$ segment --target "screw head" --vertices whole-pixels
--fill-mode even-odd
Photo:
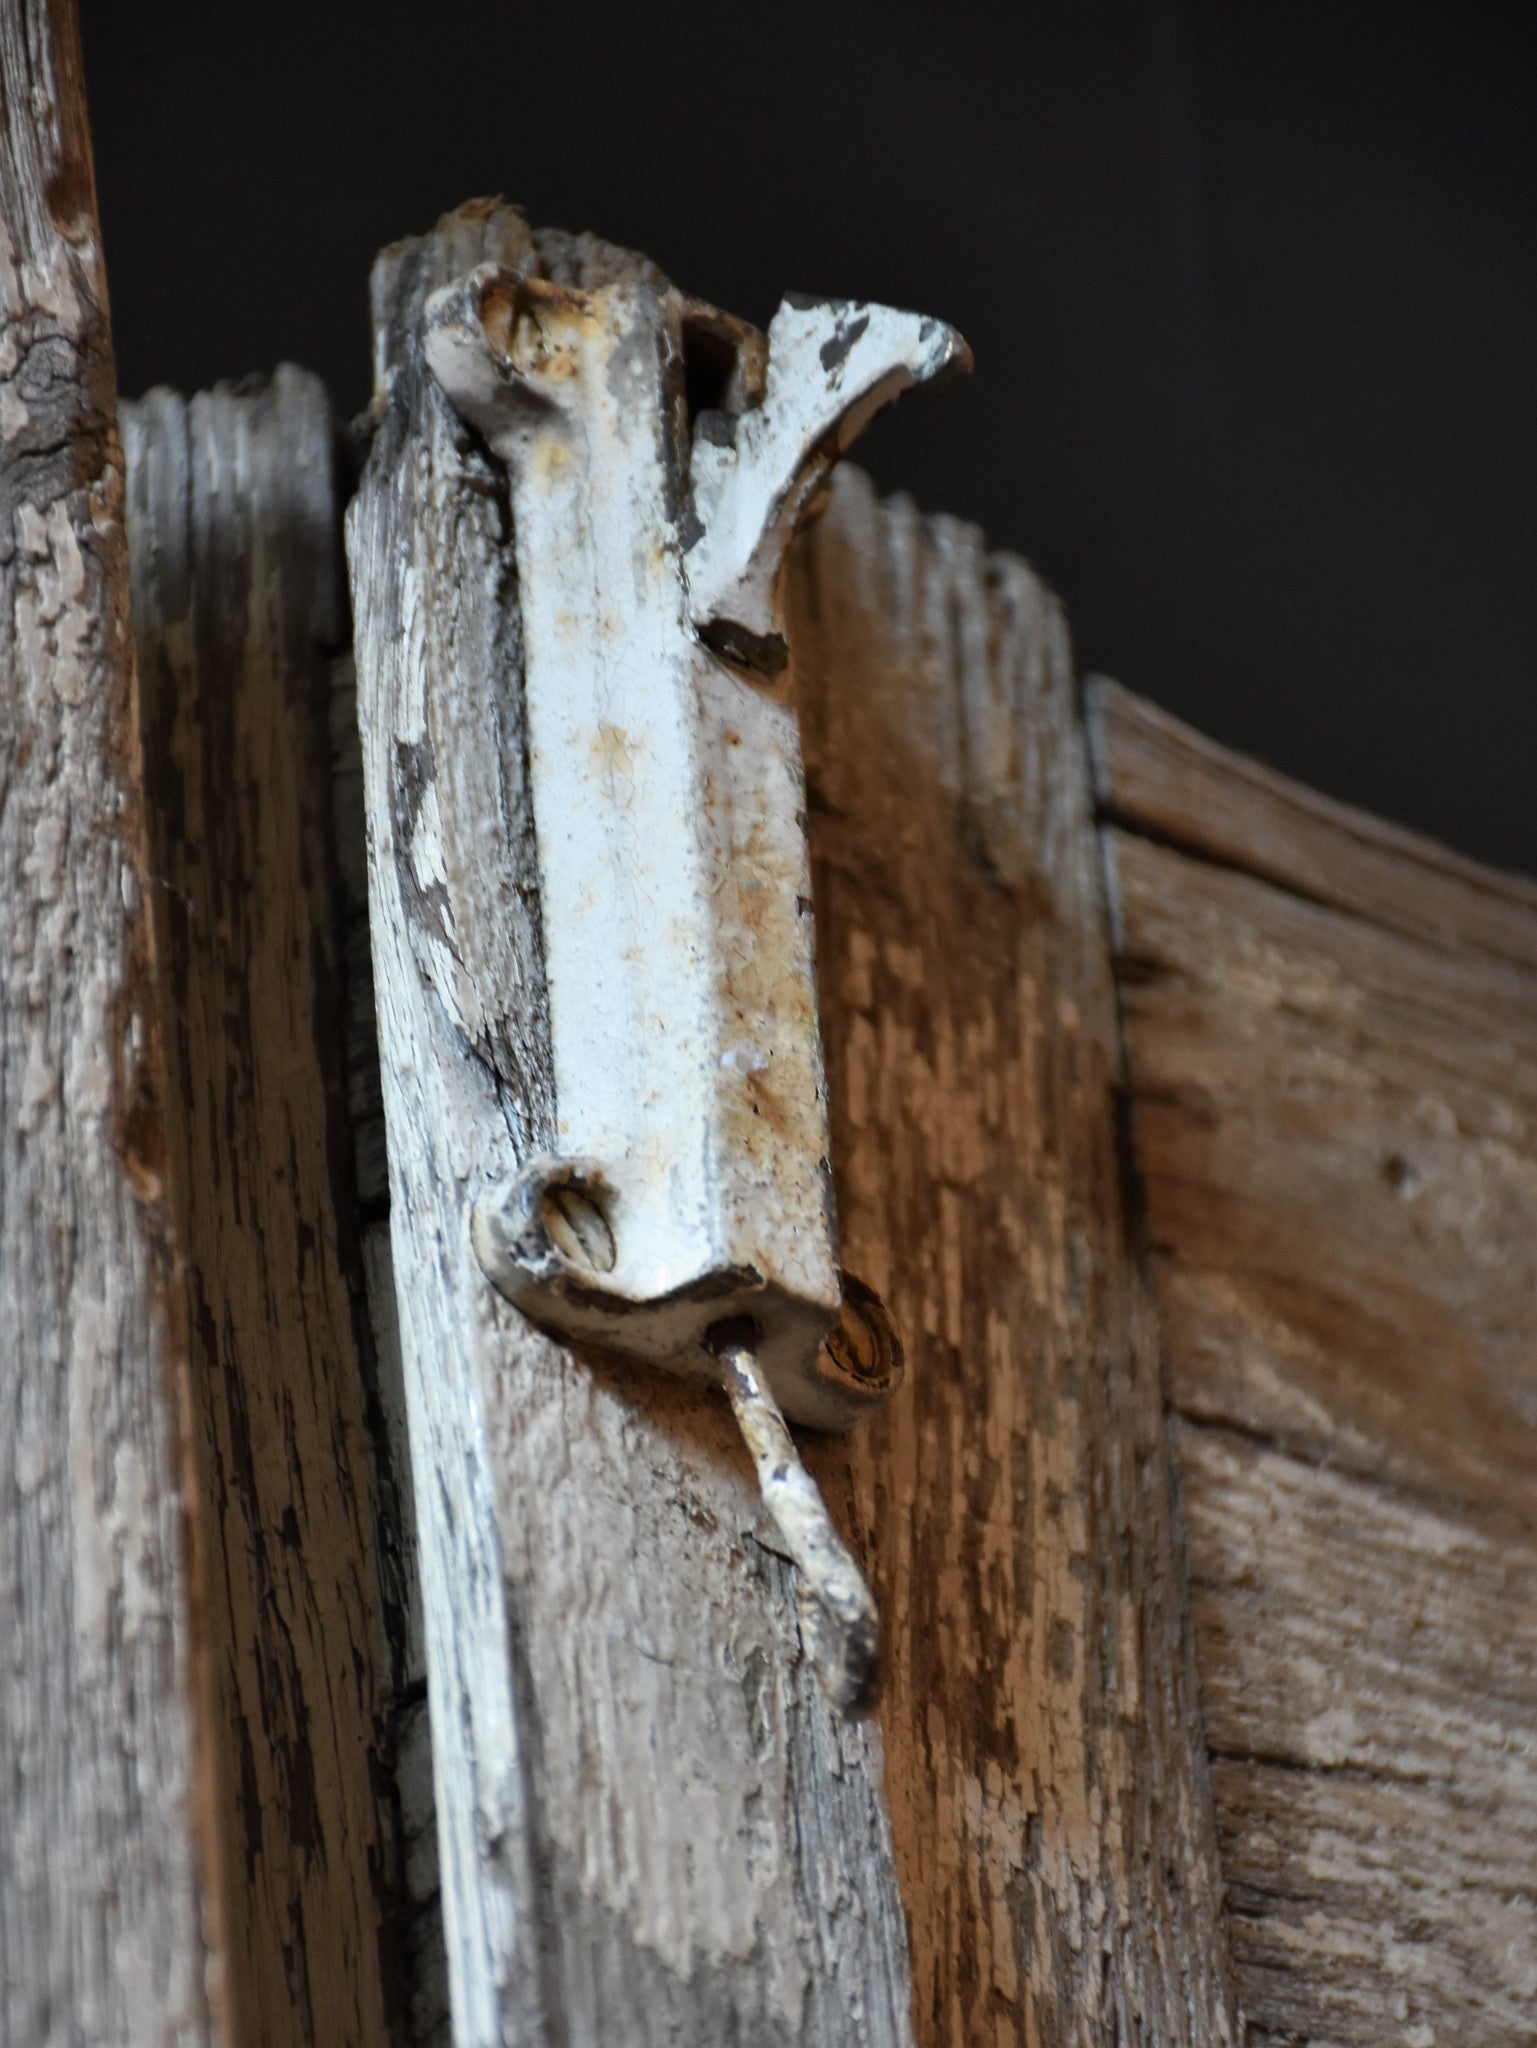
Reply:
[[[596,1191],[581,1179],[574,1177],[547,1183],[539,1203],[539,1219],[552,1244],[571,1263],[599,1273],[612,1271],[616,1262],[616,1247],[612,1229]]]
[[[884,1399],[901,1381],[904,1367],[903,1348],[885,1304],[875,1291],[846,1270],[841,1273],[842,1300],[839,1321],[823,1343],[824,1368],[830,1367],[834,1376],[873,1399]]]

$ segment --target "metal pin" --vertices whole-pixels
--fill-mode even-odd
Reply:
[[[801,1574],[796,1596],[803,1639],[829,1703],[846,1715],[868,1714],[878,1699],[880,1680],[879,1617],[873,1597],[859,1566],[837,1532],[815,1482],[800,1461],[781,1412],[767,1386],[752,1347],[734,1337],[723,1337],[714,1344],[726,1392],[755,1465],[760,1491]]]

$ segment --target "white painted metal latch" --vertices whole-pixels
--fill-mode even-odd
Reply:
[[[818,1428],[843,1428],[890,1394],[901,1358],[881,1304],[838,1271],[799,742],[778,593],[787,546],[839,456],[878,409],[907,387],[970,364],[961,338],[941,323],[876,305],[786,300],[764,335],[642,273],[587,292],[488,266],[434,296],[427,309],[426,358],[447,395],[507,467],[514,506],[525,663],[524,685],[555,1080],[558,1150],[478,1201],[473,1220],[475,1250],[490,1280],[541,1325],[669,1369],[724,1379],[748,1434],[774,1407]],[[829,1689],[855,1704],[874,1667],[873,1608],[867,1656],[839,1639],[851,1675],[836,1680],[831,1650],[818,1655]],[[828,1564],[802,1515],[790,1542],[829,1613],[837,1602]],[[781,1427],[767,1470],[769,1482],[793,1453]]]

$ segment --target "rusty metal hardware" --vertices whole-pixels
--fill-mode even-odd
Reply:
[[[472,1213],[474,1248],[489,1279],[534,1320],[565,1337],[726,1384],[774,1510],[824,1612],[806,1636],[832,1697],[857,1704],[874,1669],[874,1604],[794,1454],[778,1410],[814,1427],[844,1428],[887,1397],[900,1376],[900,1354],[881,1304],[838,1271],[799,740],[778,591],[786,550],[840,455],[877,410],[907,387],[968,366],[965,343],[942,323],[876,305],[786,299],[765,335],[643,274],[584,292],[486,266],[435,295],[427,309],[425,356],[446,395],[506,465],[513,499],[524,642],[526,711],[555,1075],[558,1151],[481,1195]]]

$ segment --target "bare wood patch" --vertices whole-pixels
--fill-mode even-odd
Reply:
[[[1326,1453],[1439,1492],[1478,1513],[1500,1509],[1526,1523],[1537,1482],[1537,1142],[1537,976],[1475,952],[1450,955],[1128,835],[1112,835],[1138,1146],[1168,1339],[1173,1398],[1190,1412],[1274,1432],[1309,1454]]]
[[[1192,1559],[1204,1578],[1194,1594],[1233,1940],[1251,2023],[1259,2039],[1394,2040],[1514,2041],[1530,2034],[1537,1992],[1537,1921],[1530,1882],[1537,1829],[1537,1544],[1487,1536],[1434,1505],[1209,1429],[1186,1424],[1178,1436]]]

